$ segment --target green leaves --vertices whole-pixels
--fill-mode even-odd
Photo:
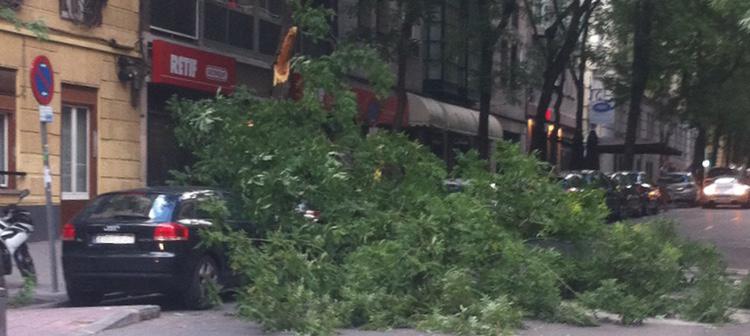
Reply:
[[[0,20],[4,20],[9,22],[14,25],[17,30],[26,29],[32,32],[38,39],[43,40],[47,40],[49,37],[49,29],[43,21],[39,20],[30,21],[26,21],[19,19],[16,12],[12,9],[6,6],[7,5],[0,4]]]

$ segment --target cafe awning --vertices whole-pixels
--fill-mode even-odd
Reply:
[[[409,107],[408,122],[409,126],[427,126],[467,135],[474,136],[478,134],[479,116],[479,112],[474,110],[442,102],[432,99],[409,93],[408,98]],[[503,133],[500,121],[494,116],[490,115],[489,122],[489,138],[497,140],[503,138]]]
[[[634,147],[634,154],[652,154],[676,156],[682,155],[681,151],[666,144],[659,142],[639,142],[637,141]],[[603,153],[624,154],[624,142],[620,140],[620,141],[600,139],[599,145],[597,146],[599,153]]]

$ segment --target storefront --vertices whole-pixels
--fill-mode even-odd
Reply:
[[[192,164],[194,160],[190,152],[180,147],[174,135],[175,121],[168,107],[169,100],[173,97],[198,100],[214,97],[218,93],[231,93],[235,88],[237,80],[237,65],[234,58],[229,57],[161,40],[154,40],[151,44],[151,79],[147,87],[148,103],[147,162],[147,185],[164,185],[171,177],[170,170],[178,170]]]

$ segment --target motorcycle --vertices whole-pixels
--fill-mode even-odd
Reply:
[[[34,229],[29,211],[18,208],[18,204],[31,193],[26,189],[21,192],[17,202],[7,205],[2,211],[2,217],[0,217],[0,254],[2,254],[4,270],[2,270],[5,275],[12,274],[12,265],[10,261],[11,255],[23,278],[31,277],[35,277],[36,273],[33,261],[26,243]]]

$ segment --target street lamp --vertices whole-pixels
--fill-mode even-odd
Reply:
[[[710,161],[708,160],[704,160],[702,163],[702,167],[705,168],[711,167],[710,166]]]

